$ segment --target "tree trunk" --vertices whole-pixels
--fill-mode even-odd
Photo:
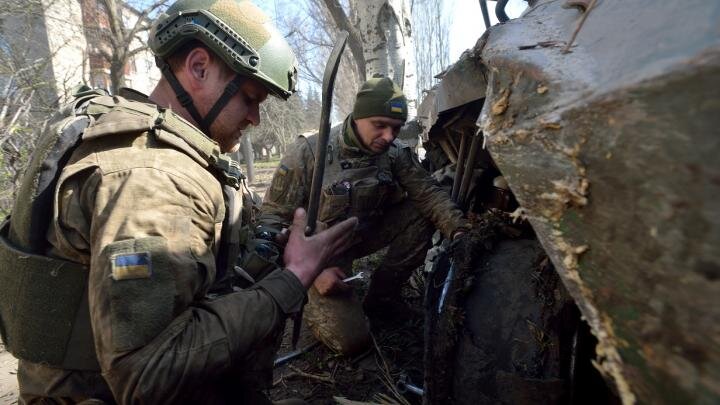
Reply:
[[[416,81],[416,90],[419,104],[422,100],[424,90],[430,90],[437,81],[434,77],[442,72],[450,63],[448,37],[449,39],[449,29],[452,20],[450,16],[442,13],[443,5],[443,0],[425,0],[414,2],[412,9],[413,23],[413,32],[412,39],[415,43]]]
[[[365,66],[365,77],[369,78],[376,74],[392,78],[397,84],[401,86],[408,100],[408,113],[410,119],[416,115],[417,96],[414,51],[409,0],[364,0],[360,2],[356,0],[350,0],[349,6],[352,13],[352,19],[345,13],[338,0],[324,0],[327,7],[337,27],[350,31],[349,45],[356,59],[358,66]],[[362,47],[362,56],[358,55],[357,47]]]
[[[111,89],[112,94],[118,94],[119,89],[124,86],[125,82],[124,67],[125,67],[123,62],[118,60],[113,60],[110,65],[110,69]]]

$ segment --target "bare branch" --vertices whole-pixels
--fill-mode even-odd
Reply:
[[[362,81],[365,81],[366,69],[361,35],[357,28],[352,25],[349,18],[345,13],[339,1],[340,0],[323,0],[336,25],[340,29],[349,32],[348,45],[355,58],[358,74]]]

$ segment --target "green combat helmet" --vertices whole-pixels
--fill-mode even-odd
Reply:
[[[282,35],[273,27],[268,16],[250,1],[240,0],[179,0],[158,17],[154,23],[150,33],[149,44],[156,57],[159,66],[175,91],[180,102],[200,125],[202,130],[206,132],[215,117],[238,89],[243,77],[251,77],[266,86],[270,93],[285,100],[295,91],[297,79],[297,62],[294,54]],[[199,115],[189,96],[177,80],[165,60],[181,46],[190,40],[199,40],[215,53],[233,70],[238,74],[215,105],[204,118]]]

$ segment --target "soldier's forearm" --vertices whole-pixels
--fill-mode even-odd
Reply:
[[[103,371],[119,403],[133,402],[137,398],[156,398],[169,403],[186,401],[215,381],[214,377],[233,367],[233,374],[242,373],[245,359],[261,344],[265,343],[269,345],[282,330],[286,313],[296,311],[305,298],[305,290],[293,275],[285,271],[271,274],[254,288],[237,292],[212,300],[206,300],[192,306],[175,318],[167,328],[148,344],[131,353],[100,353],[101,356],[112,356],[111,367]]]

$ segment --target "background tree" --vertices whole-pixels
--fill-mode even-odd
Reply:
[[[423,91],[428,90],[437,82],[436,76],[450,65],[449,48],[449,28],[452,22],[450,17],[451,13],[443,13],[444,0],[414,0],[412,8],[414,47],[417,77],[416,84],[416,91],[419,103],[423,98]]]
[[[311,89],[319,96],[324,71],[328,56],[340,30],[331,17],[327,8],[322,0],[307,0],[301,3],[288,0],[276,1],[275,9],[276,24],[282,32],[286,33],[286,38],[296,53],[299,63],[300,87],[303,92],[303,97],[312,96]],[[335,85],[333,105],[333,120],[339,120],[351,111],[357,89],[364,77],[364,67],[359,70],[352,52],[346,50],[342,57]],[[319,116],[314,119],[319,122]]]
[[[344,53],[336,83],[334,104],[336,120],[343,118],[351,110],[358,87],[367,78],[377,74],[390,77],[402,86],[409,100],[410,114],[414,116],[416,101],[415,70],[411,20],[409,0],[307,0],[300,5],[286,0],[276,3],[275,9],[284,11],[277,22],[297,52],[301,67],[301,78],[307,80],[307,85],[319,88],[328,55],[340,30],[349,31],[348,48]]]
[[[88,40],[96,45],[90,50],[97,53],[102,59],[102,65],[109,66],[110,76],[110,90],[116,94],[119,88],[125,85],[125,76],[130,63],[136,55],[148,51],[147,34],[151,25],[151,21],[148,17],[153,15],[165,8],[171,0],[133,0],[125,2],[120,0],[80,0],[84,3],[83,12],[84,24]]]
[[[338,0],[322,0],[337,27],[349,32],[348,43],[358,70],[359,82],[376,74],[390,77],[402,87],[408,100],[408,111],[410,118],[415,116],[417,99],[415,82],[416,78],[410,5],[408,0],[349,0],[346,6]],[[364,74],[359,73],[364,65]]]
[[[37,130],[43,127],[43,122],[48,115],[57,108],[58,102],[65,99],[71,88],[82,81],[85,45],[79,4],[71,0],[4,0],[0,12],[0,152],[0,215],[7,214],[14,198],[15,185],[26,164],[27,158],[34,148]]]
[[[269,153],[265,154],[266,159],[270,158],[270,151],[274,150],[277,154],[284,154],[288,146],[293,142],[299,134],[310,131],[317,128],[319,116],[319,101],[315,98],[304,99],[298,94],[294,94],[286,102],[272,97],[267,99],[260,107],[261,125],[257,127],[250,127],[243,136],[250,136],[257,152],[264,150]]]

